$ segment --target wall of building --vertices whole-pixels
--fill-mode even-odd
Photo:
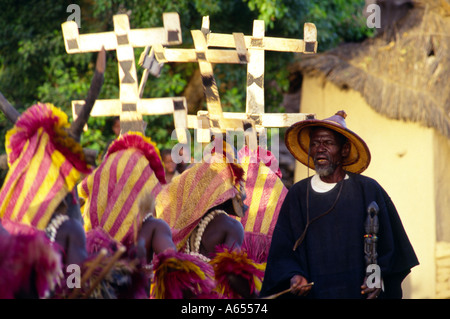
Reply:
[[[450,298],[450,164],[450,139],[447,138],[436,132],[434,140],[434,146],[435,158],[434,156],[435,182],[436,214],[437,218],[436,231],[437,235],[436,252],[436,298]]]
[[[359,92],[351,90],[342,90],[321,78],[305,77],[303,81],[302,97],[300,111],[315,113],[318,119],[322,119],[334,115],[336,111],[343,109],[347,114],[347,126],[365,140],[371,151],[372,158],[370,166],[363,174],[377,180],[390,195],[399,213],[405,229],[419,259],[420,265],[413,268],[411,273],[405,280],[403,284],[404,298],[436,298],[436,203],[443,204],[436,201],[436,189],[435,166],[435,131],[429,128],[425,128],[415,123],[392,120],[375,112],[365,101]],[[304,165],[297,162],[295,177],[296,182],[307,176],[308,172]],[[315,174],[311,169],[309,175]]]

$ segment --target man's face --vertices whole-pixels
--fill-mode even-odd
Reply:
[[[114,122],[112,128],[113,131],[117,138],[120,134],[120,122],[121,121],[117,120],[115,121]]]
[[[344,154],[341,142],[334,131],[324,128],[317,128],[312,131],[310,139],[310,155],[313,160],[315,166],[315,170],[318,175],[322,177],[325,177],[333,174],[337,167],[341,166]]]
[[[167,154],[162,158],[166,172],[170,173],[171,174],[175,172],[176,168],[176,164],[172,159],[171,155],[169,154]]]

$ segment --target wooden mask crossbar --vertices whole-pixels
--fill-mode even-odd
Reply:
[[[142,119],[142,115],[174,114],[174,120],[180,142],[186,142],[187,114],[187,104],[184,97],[146,99],[140,98],[134,54],[134,48],[152,46],[156,44],[167,45],[173,45],[182,43],[180,21],[177,13],[163,13],[163,27],[140,29],[130,29],[129,18],[125,13],[113,16],[114,31],[91,34],[79,34],[77,25],[73,20],[62,23],[62,29],[66,50],[70,54],[99,51],[103,47],[107,50],[115,50],[117,54],[120,95],[119,99],[112,99],[96,100],[90,116],[120,116],[121,134],[130,131],[144,132],[144,127]],[[74,120],[77,116],[77,112],[85,101],[72,101],[72,107]]]
[[[264,102],[264,79],[265,51],[289,52],[309,54],[313,54],[317,52],[317,31],[315,25],[311,23],[304,23],[304,39],[299,39],[268,37],[265,36],[265,24],[263,20],[254,20],[253,27],[253,32],[251,36],[244,36],[241,46],[245,46],[248,55],[247,76],[246,113],[223,113],[225,118],[238,119],[248,118],[253,119],[257,128],[274,127],[289,127],[294,123],[309,118],[314,118],[315,114],[297,113],[265,113]],[[217,48],[222,47],[239,49],[236,44],[234,35],[206,32],[206,39],[208,48]],[[204,27],[204,32],[208,29]]]
[[[153,45],[151,54],[156,63],[178,62],[182,63],[195,62],[199,64],[207,105],[207,111],[199,111],[197,115],[188,115],[188,127],[202,131],[198,136],[201,142],[209,142],[210,135],[209,131],[220,131],[225,134],[226,129],[234,129],[241,128],[245,130],[251,127],[259,134],[265,134],[265,127],[288,127],[298,121],[308,118],[314,118],[315,114],[293,113],[265,113],[264,106],[264,67],[265,59],[264,54],[266,50],[282,52],[299,52],[307,54],[317,53],[317,33],[314,23],[304,23],[304,39],[297,39],[266,37],[264,20],[255,20],[253,26],[253,34],[245,37],[243,33],[217,34],[211,32],[209,26],[209,17],[203,17],[201,30],[191,30],[195,49],[175,49],[165,48],[159,44]],[[247,64],[246,113],[230,112],[223,112],[217,86],[214,77],[212,65],[218,63]]]
[[[243,64],[248,62],[247,54],[245,48],[241,48],[237,45],[241,50],[232,50],[228,49],[214,50],[208,49],[206,42],[205,34],[200,30],[192,30],[191,33],[195,49],[178,49],[166,48],[159,44],[154,45],[148,56],[154,60],[148,64],[160,63],[161,64],[170,62],[181,63],[198,63],[202,78],[202,82],[205,93],[206,101],[208,112],[206,113],[200,111],[198,115],[187,115],[188,128],[194,128],[200,131],[198,135],[199,141],[205,143],[210,141],[210,131],[217,135],[220,132],[225,133],[226,129],[245,129],[249,127],[254,127],[254,122],[250,119],[240,119],[224,118],[222,110],[218,88],[214,77],[213,68],[213,64],[222,63],[239,64]],[[233,35],[237,43],[243,43],[243,34],[237,33]]]

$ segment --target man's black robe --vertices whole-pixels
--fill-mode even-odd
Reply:
[[[367,207],[373,200],[379,205],[379,227],[377,248],[378,260],[384,284],[384,291],[379,298],[402,298],[401,283],[418,261],[395,207],[385,190],[374,180],[368,177],[348,172],[349,178],[340,182],[331,190],[325,193],[315,192],[311,187],[311,178],[304,179],[291,187],[283,203],[273,235],[261,292],[261,296],[267,296],[284,290],[290,287],[290,279],[297,274],[303,275],[308,281],[315,283],[306,298],[364,298],[360,288],[364,281],[366,270],[364,255],[364,222],[367,216]],[[340,196],[333,210],[310,225],[303,241],[297,249],[293,251],[294,244],[303,232],[306,222],[306,190],[309,186],[309,210],[310,220],[328,210],[333,204],[337,197],[341,183],[344,183]],[[293,297],[291,293],[284,297]]]

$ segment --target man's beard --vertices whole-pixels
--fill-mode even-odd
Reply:
[[[338,165],[338,164],[331,162],[329,158],[326,159],[328,159],[328,163],[329,164],[325,165],[318,164],[316,160],[314,160],[315,170],[317,174],[321,177],[326,177],[330,175],[334,172]]]
[[[317,174],[321,177],[326,177],[330,175],[334,172],[335,168],[331,165],[327,165],[326,167],[316,168],[315,170]]]

